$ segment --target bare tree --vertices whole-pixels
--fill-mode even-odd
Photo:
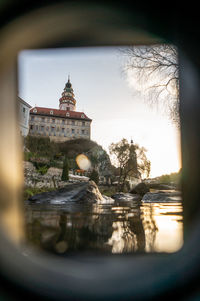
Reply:
[[[119,51],[126,57],[126,62],[124,68],[125,72],[132,76],[136,82],[141,86],[141,90],[148,95],[147,100],[149,104],[154,105],[167,109],[168,113],[169,113],[172,120],[179,124],[179,78],[178,57],[178,53],[176,47],[172,45],[166,44],[161,45],[145,46],[136,46],[124,48]]]

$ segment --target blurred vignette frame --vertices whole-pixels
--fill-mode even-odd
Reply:
[[[31,260],[10,242],[2,230],[0,251],[1,265],[1,290],[6,297],[11,294],[13,298],[33,295],[40,299],[47,298],[59,299],[104,300],[109,298],[117,300],[146,299],[155,297],[160,298],[166,294],[176,296],[191,295],[199,276],[200,255],[198,238],[200,229],[198,220],[200,205],[198,201],[199,172],[200,160],[199,156],[200,144],[198,135],[200,131],[199,118],[200,105],[199,101],[200,89],[199,69],[200,65],[198,60],[199,46],[198,42],[194,50],[194,41],[191,35],[184,35],[185,26],[180,27],[181,15],[176,20],[177,24],[171,25],[166,21],[170,19],[167,9],[162,19],[149,6],[146,13],[140,6],[133,11],[126,1],[122,3],[85,2],[84,7],[81,2],[63,2],[53,6],[54,1],[49,1],[50,7],[41,6],[40,1],[31,1],[18,3],[14,1],[4,1],[1,5],[1,63],[0,86],[1,108],[0,123],[1,133],[0,168],[1,176],[0,185],[1,189],[0,202],[2,227],[17,244],[23,239],[23,216],[19,200],[20,190],[23,182],[19,138],[16,133],[16,58],[19,51],[27,48],[114,45],[140,44],[144,43],[149,44],[158,42],[157,37],[148,35],[147,32],[156,32],[158,36],[164,34],[165,40],[169,40],[178,45],[180,50],[180,69],[181,127],[182,143],[183,177],[184,222],[186,242],[182,250],[174,254],[132,258],[131,256],[101,256],[79,262],[68,260],[61,262],[54,259],[50,260],[41,256],[31,255]],[[11,122],[5,117],[8,110]],[[173,30],[178,31],[175,40]],[[6,167],[5,160],[10,163]],[[138,273],[146,277],[138,277]],[[12,287],[12,291],[7,288]]]

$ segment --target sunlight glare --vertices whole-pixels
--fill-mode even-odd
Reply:
[[[80,169],[84,170],[88,170],[91,166],[91,163],[89,159],[86,155],[82,154],[78,155],[76,158],[76,162]]]

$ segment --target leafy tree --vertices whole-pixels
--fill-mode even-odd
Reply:
[[[132,78],[135,79],[140,86],[143,91],[148,92],[148,96],[147,100],[149,104],[157,105],[161,105],[162,107],[167,109],[169,113],[172,120],[179,124],[179,78],[178,55],[177,49],[175,46],[168,44],[160,44],[162,45],[144,46],[135,46],[126,48],[121,50],[121,52],[126,58],[126,62],[124,68],[127,73],[131,74]]]
[[[109,148],[110,154],[114,155],[115,161],[115,165],[118,167],[119,173],[118,185],[119,189],[123,191],[128,177],[131,176],[140,178],[139,177],[148,171],[149,174],[150,170],[150,161],[147,160],[145,153],[146,149],[139,147],[139,145],[135,144],[131,141],[130,145],[127,140],[123,138],[122,140],[116,143],[112,143]]]
[[[67,157],[65,157],[63,164],[63,168],[61,180],[64,181],[68,181],[69,179],[69,165]]]
[[[93,169],[90,174],[89,179],[93,181],[98,185],[99,181],[99,175],[97,170]]]

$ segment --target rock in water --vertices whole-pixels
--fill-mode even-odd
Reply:
[[[70,201],[79,201],[88,202],[86,201],[95,202],[99,202],[104,201],[104,199],[99,190],[97,186],[94,181],[88,181],[90,182],[82,183],[77,183],[68,185],[64,188],[54,191],[41,193],[33,196],[28,199],[28,201],[36,202],[37,203],[41,203],[48,202],[56,204],[57,203],[64,203]]]
[[[130,192],[130,193],[134,194],[138,194],[142,196],[146,194],[148,191],[149,193],[149,189],[145,183],[142,182],[140,183],[133,188]]]
[[[173,190],[175,189],[175,185],[173,186],[174,185],[169,185],[158,183],[148,183],[146,184],[148,188],[158,190]]]
[[[150,192],[149,192],[144,195],[142,199],[142,202],[156,202],[160,203],[161,202],[165,203],[170,202],[180,202],[182,199],[181,194],[182,193],[177,191],[171,192],[160,192],[162,191],[154,193]]]
[[[117,193],[111,196],[114,200],[121,202],[122,200],[122,202],[135,201],[141,201],[142,198],[143,197],[137,194],[125,193],[119,192],[121,193]]]

